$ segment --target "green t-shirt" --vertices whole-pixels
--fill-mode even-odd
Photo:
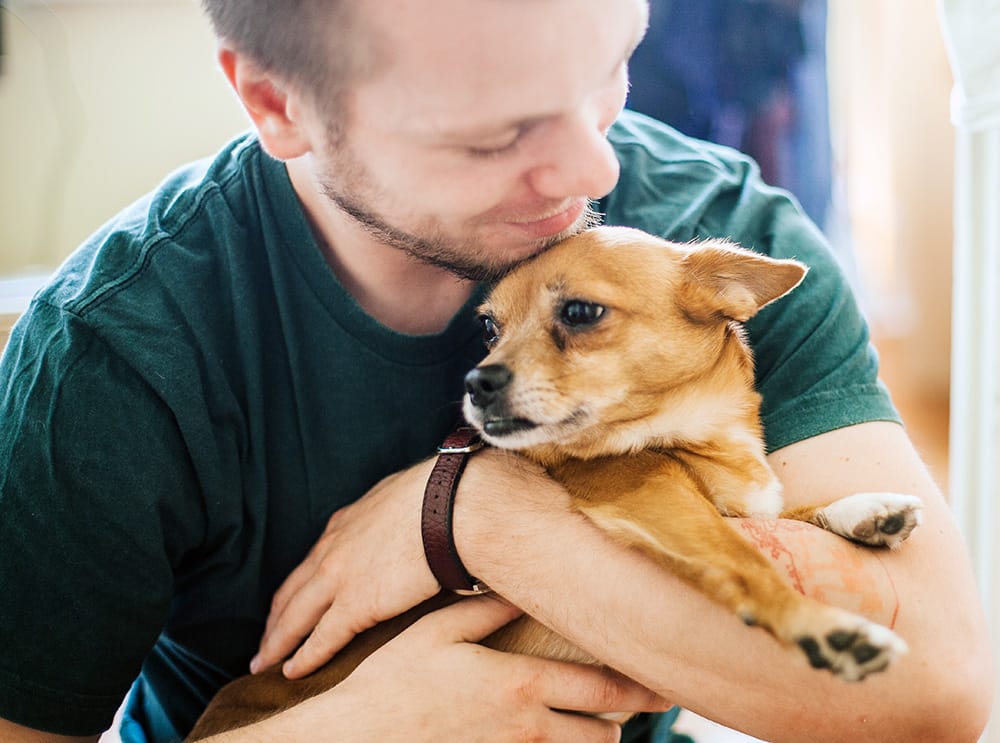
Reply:
[[[311,547],[334,511],[358,498],[382,477],[429,455],[456,419],[464,375],[484,354],[472,299],[442,334],[414,337],[392,332],[365,314],[338,283],[319,250],[282,164],[266,157],[253,135],[229,143],[214,159],[174,172],[155,192],[106,224],[65,263],[14,329],[0,371],[0,717],[61,734],[90,735],[105,729],[134,679],[132,713],[144,723],[149,740],[164,741],[186,732],[212,693],[230,677],[244,673],[258,641],[274,590]],[[610,134],[622,162],[622,182],[600,205],[608,223],[628,224],[678,240],[722,235],[772,255],[797,257],[813,267],[803,286],[759,315],[747,328],[756,353],[768,444],[771,449],[854,422],[898,418],[881,384],[864,322],[824,241],[786,194],[762,185],[752,162],[729,150],[693,141],[637,115],[625,113]],[[137,726],[125,738],[142,739]]]

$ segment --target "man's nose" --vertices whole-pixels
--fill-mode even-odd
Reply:
[[[529,185],[541,196],[553,199],[583,196],[594,199],[603,197],[614,188],[620,174],[620,165],[614,150],[607,138],[605,130],[595,122],[584,117],[574,117],[566,121],[554,132],[544,161],[528,172]]]

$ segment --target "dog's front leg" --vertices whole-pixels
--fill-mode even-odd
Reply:
[[[735,532],[682,474],[676,472],[647,478],[641,487],[616,494],[611,500],[600,502],[590,499],[577,503],[583,512],[617,541],[645,552],[709,598],[728,608],[746,623],[762,627],[787,646],[802,650],[813,667],[825,669],[848,681],[856,681],[887,666],[907,650],[904,642],[888,629],[849,612],[817,602],[794,591],[760,552]]]

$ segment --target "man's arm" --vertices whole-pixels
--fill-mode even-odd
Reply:
[[[897,491],[918,495],[924,502],[924,523],[897,552],[858,547],[821,530],[786,521],[763,533],[751,522],[743,528],[807,594],[861,612],[890,625],[908,642],[911,651],[898,665],[859,684],[847,684],[815,670],[760,630],[753,630],[637,553],[619,548],[577,514],[559,504],[560,494],[524,469],[521,484],[506,504],[492,495],[490,481],[498,476],[497,463],[487,456],[467,472],[456,505],[456,542],[468,569],[507,598],[620,671],[684,706],[722,723],[776,743],[802,740],[975,741],[988,716],[991,680],[984,622],[964,549],[947,505],[899,425],[873,422],[822,435],[774,453],[769,459],[784,482],[789,505],[828,500],[861,491]],[[577,557],[586,555],[586,569],[578,569]]]
[[[900,426],[889,423],[869,423],[825,434],[775,452],[769,459],[785,484],[788,505],[826,501],[861,491],[899,491],[919,496],[924,502],[924,523],[897,552],[856,546],[830,533],[796,522],[735,522],[806,593],[893,626],[911,649],[898,665],[859,684],[847,684],[815,669],[760,630],[752,629],[637,552],[617,546],[572,506],[566,492],[527,461],[500,450],[484,450],[469,462],[456,497],[455,539],[466,568],[509,600],[616,669],[684,707],[769,741],[972,741],[978,736],[988,714],[992,679],[983,617],[963,546],[947,505]],[[418,522],[421,495],[430,467],[426,462],[385,480],[362,500],[335,516],[328,532],[278,595],[263,645],[268,663],[291,651],[319,620],[317,629],[297,656],[297,674],[323,662],[355,633],[424,599],[429,572],[421,552]],[[384,576],[392,590],[370,591],[370,575]],[[308,628],[293,618],[310,616]]]

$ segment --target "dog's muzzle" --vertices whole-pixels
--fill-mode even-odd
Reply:
[[[499,364],[487,364],[473,369],[465,376],[465,388],[471,404],[480,411],[482,418],[482,431],[490,436],[501,436],[533,428],[536,424],[525,418],[515,416],[509,408],[507,391],[513,378],[513,372],[506,366]]]

